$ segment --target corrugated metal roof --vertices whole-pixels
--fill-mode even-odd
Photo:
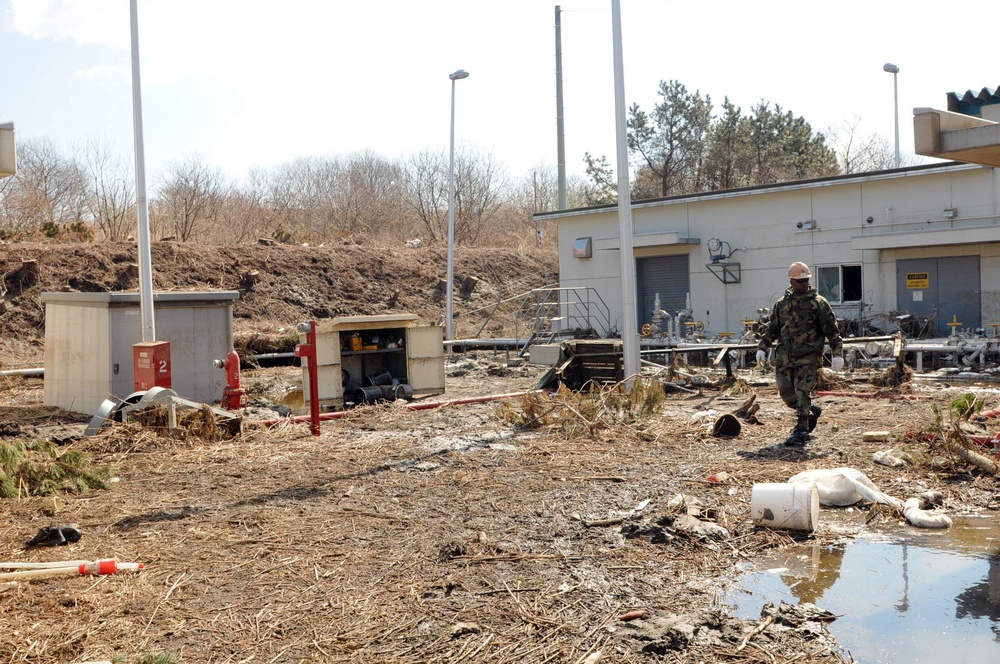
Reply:
[[[952,92],[947,94],[948,110],[954,112],[962,113],[967,115],[980,116],[980,107],[987,105],[1000,104],[1000,96],[998,96],[996,88],[983,87],[981,90],[977,91],[971,89],[963,93]]]

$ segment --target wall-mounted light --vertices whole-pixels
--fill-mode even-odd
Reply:
[[[945,219],[952,219],[956,218],[957,214],[957,208],[947,208],[943,210],[942,217]]]
[[[723,260],[729,259],[736,250],[730,248],[729,243],[713,237],[709,239],[707,246],[710,256],[711,263],[717,263]]]
[[[874,223],[874,219],[872,216],[868,216],[865,221],[866,221],[866,223],[870,224]]]
[[[592,257],[592,237],[583,237],[575,240],[572,254],[574,258],[588,258]]]
[[[801,230],[812,230],[816,229],[817,225],[815,220],[807,220],[805,221],[801,221],[796,223],[796,227]]]

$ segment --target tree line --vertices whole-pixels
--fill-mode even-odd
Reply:
[[[633,175],[630,182],[632,200],[640,200],[887,169],[895,167],[895,156],[886,139],[877,135],[859,137],[857,118],[825,131],[817,131],[802,117],[762,99],[746,113],[726,97],[717,113],[710,96],[689,90],[678,80],[660,82],[657,102],[650,112],[633,103],[627,114],[627,141]],[[589,204],[611,203],[617,199],[617,184],[614,170],[605,157],[585,153],[586,172],[591,182]],[[907,156],[902,165],[912,165],[917,160]]]
[[[276,241],[317,244],[351,238],[391,243],[412,240],[441,243],[447,239],[450,165],[445,152],[424,151],[394,160],[366,151],[346,156],[303,157],[268,168],[252,168],[239,183],[193,154],[172,163],[152,178],[147,200],[151,237],[216,244],[241,244],[268,238]],[[804,118],[762,100],[746,115],[726,98],[717,114],[709,97],[674,80],[660,83],[658,102],[649,113],[634,104],[629,110],[627,132],[634,200],[892,168],[894,157],[885,138],[857,136],[857,121],[840,131],[816,132]],[[127,240],[136,231],[136,189],[133,163],[97,141],[67,156],[51,140],[32,138],[18,143],[18,175],[0,181],[0,240],[47,239],[58,241]],[[459,245],[517,246],[542,241],[531,215],[557,209],[558,185],[555,167],[540,165],[515,178],[490,154],[461,146],[455,153],[455,242]],[[606,157],[584,154],[585,176],[572,176],[566,184],[569,208],[613,203],[617,197],[617,179]],[[554,242],[554,232],[543,241]]]

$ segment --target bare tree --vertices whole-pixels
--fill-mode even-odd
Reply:
[[[130,161],[115,155],[109,145],[95,141],[89,144],[85,159],[90,191],[85,205],[93,222],[109,241],[122,241],[134,231],[136,222],[136,203],[134,170]]]
[[[248,173],[245,184],[233,188],[225,198],[219,215],[220,223],[214,226],[216,241],[220,244],[240,244],[254,241],[262,237],[273,236],[277,226],[277,215],[268,198],[269,185],[267,172],[257,169],[251,169]]]
[[[444,241],[447,235],[448,199],[449,182],[448,159],[443,153],[434,153],[424,150],[411,156],[406,165],[406,195],[405,204],[416,216],[427,238],[432,241]]]
[[[165,181],[161,187],[158,196],[160,212],[171,225],[177,239],[181,241],[191,240],[200,225],[217,221],[225,199],[231,188],[220,169],[209,167],[198,157],[190,156],[179,162],[175,162],[168,169]]]
[[[860,116],[855,116],[828,130],[842,170],[846,174],[870,172],[895,168],[895,150],[886,137],[876,133],[860,137],[858,130],[861,120]],[[919,161],[915,155],[901,155],[900,162],[901,167],[917,165]]]
[[[86,202],[88,190],[85,174],[75,161],[65,158],[49,139],[27,139],[18,145],[18,173],[9,179],[2,200],[3,231],[8,235],[21,236],[39,232],[54,236],[60,226],[81,225],[85,220]]]
[[[464,147],[456,156],[455,171],[455,244],[476,245],[486,226],[506,204],[509,198],[507,176],[503,168],[492,154],[475,152]]]
[[[341,166],[334,160],[314,157],[297,159],[277,168],[270,177],[270,198],[277,221],[276,235],[280,241],[308,241],[321,242],[332,237],[338,223],[334,192],[341,174]]]
[[[363,233],[376,237],[388,238],[400,232],[405,193],[403,168],[371,151],[366,151],[350,156],[340,167],[334,193],[339,228],[355,233]]]
[[[506,174],[492,154],[481,153],[462,147],[456,152],[454,173],[455,181],[454,238],[456,244],[475,245],[487,225],[507,202],[509,188]],[[406,169],[406,205],[416,216],[421,226],[431,240],[446,240],[448,228],[448,196],[450,180],[449,160],[444,154],[424,151],[411,156]]]

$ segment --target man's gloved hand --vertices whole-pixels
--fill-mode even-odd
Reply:
[[[756,361],[758,365],[763,364],[766,358],[766,354],[764,350],[758,350],[756,354]]]
[[[843,369],[844,365],[844,357],[834,356],[831,361],[831,369],[834,371],[839,371]]]

